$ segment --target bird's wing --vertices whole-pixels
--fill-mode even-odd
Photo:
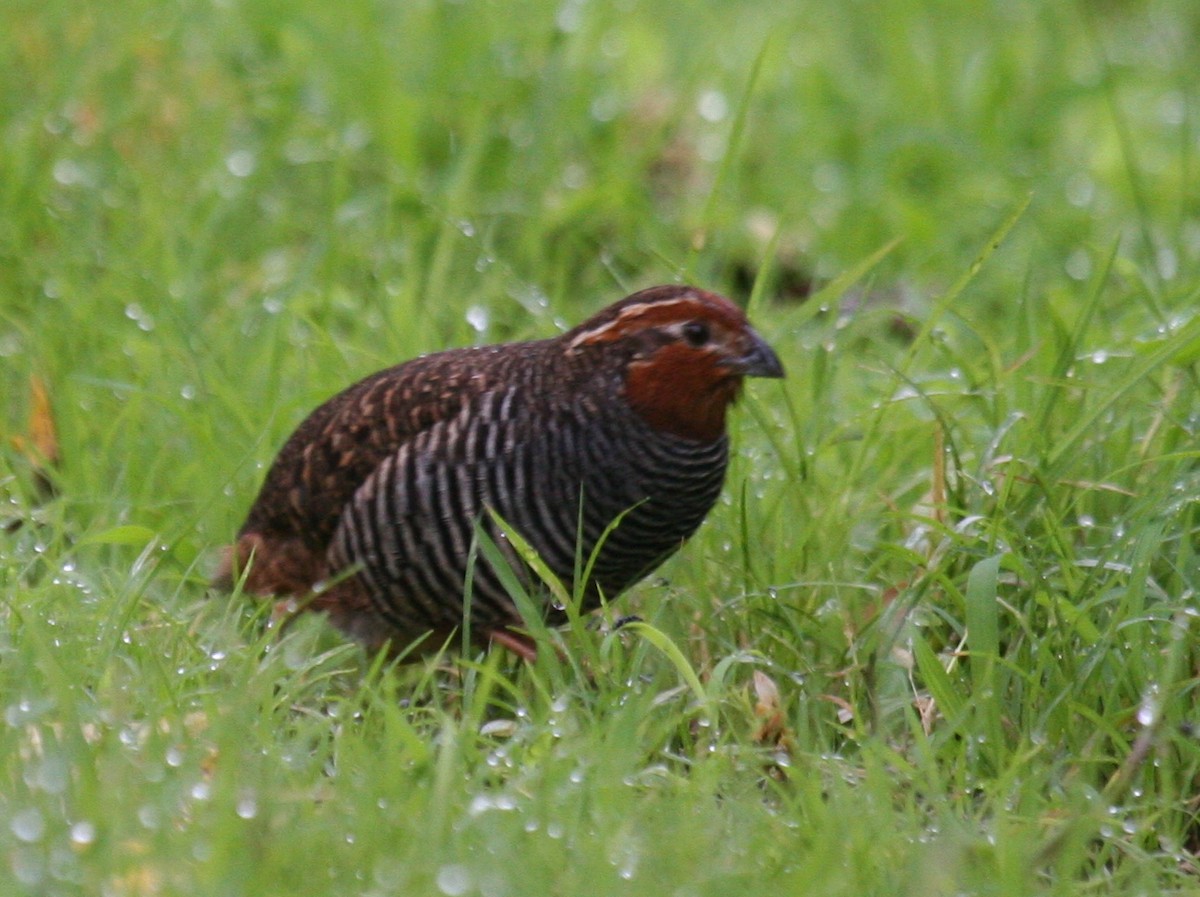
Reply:
[[[324,556],[345,507],[374,470],[419,434],[455,416],[474,397],[493,388],[504,373],[500,355],[487,349],[459,349],[419,358],[368,377],[328,400],[309,415],[288,439],[273,464],[239,534],[238,543],[217,574],[216,581],[225,584],[255,555],[255,570],[247,587],[256,592],[294,593],[303,591],[324,573]]]

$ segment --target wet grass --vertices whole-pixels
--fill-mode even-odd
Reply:
[[[8,0],[0,45],[0,382],[6,438],[0,452],[0,891],[6,894],[714,894],[1189,894],[1197,888],[1196,590],[1200,587],[1197,86],[1198,16],[1189,4],[797,4],[765,13],[761,4],[407,3],[129,3],[102,9]],[[689,547],[613,609],[645,621],[623,629],[570,627],[530,666],[497,652],[390,669],[310,619],[277,638],[252,602],[205,592],[215,549],[233,534],[276,447],[311,406],[361,373],[438,347],[552,333],[630,289],[684,276],[743,298],[790,372],[784,383],[753,383],[733,425],[737,450],[724,499]],[[62,461],[38,484],[36,380],[47,388]]]

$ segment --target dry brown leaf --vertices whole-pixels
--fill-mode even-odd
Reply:
[[[781,705],[778,686],[768,675],[755,669],[752,680],[756,699],[755,714],[760,722],[752,738],[758,743],[790,751],[794,741],[791,733],[787,726],[786,715]]]
[[[59,465],[61,459],[59,442],[48,389],[44,380],[35,373],[30,378],[30,410],[26,434],[11,437],[12,444],[27,460],[31,467],[39,494],[44,498],[51,497],[56,492],[50,472]]]

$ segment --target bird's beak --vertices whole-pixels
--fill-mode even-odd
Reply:
[[[774,350],[766,343],[758,333],[748,327],[749,344],[746,352],[732,361],[731,367],[737,372],[746,376],[770,378],[783,378],[785,374],[782,364]]]

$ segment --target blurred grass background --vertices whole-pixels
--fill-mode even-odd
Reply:
[[[0,427],[0,589],[0,758],[0,879],[7,894],[727,894],[734,890],[832,894],[1192,893],[1197,886],[1196,602],[1200,205],[1196,158],[1200,10],[1188,2],[966,3],[523,2],[131,2],[118,5],[0,0]],[[683,278],[743,299],[789,369],[786,383],[754,383],[734,425],[737,451],[724,500],[689,547],[619,605],[649,621],[646,633],[572,632],[528,669],[501,654],[384,670],[312,619],[277,642],[251,604],[205,593],[214,550],[233,535],[276,448],[309,408],[360,375],[416,354],[461,344],[551,335],[632,289]],[[61,456],[49,498],[37,483],[31,378],[47,386]]]

